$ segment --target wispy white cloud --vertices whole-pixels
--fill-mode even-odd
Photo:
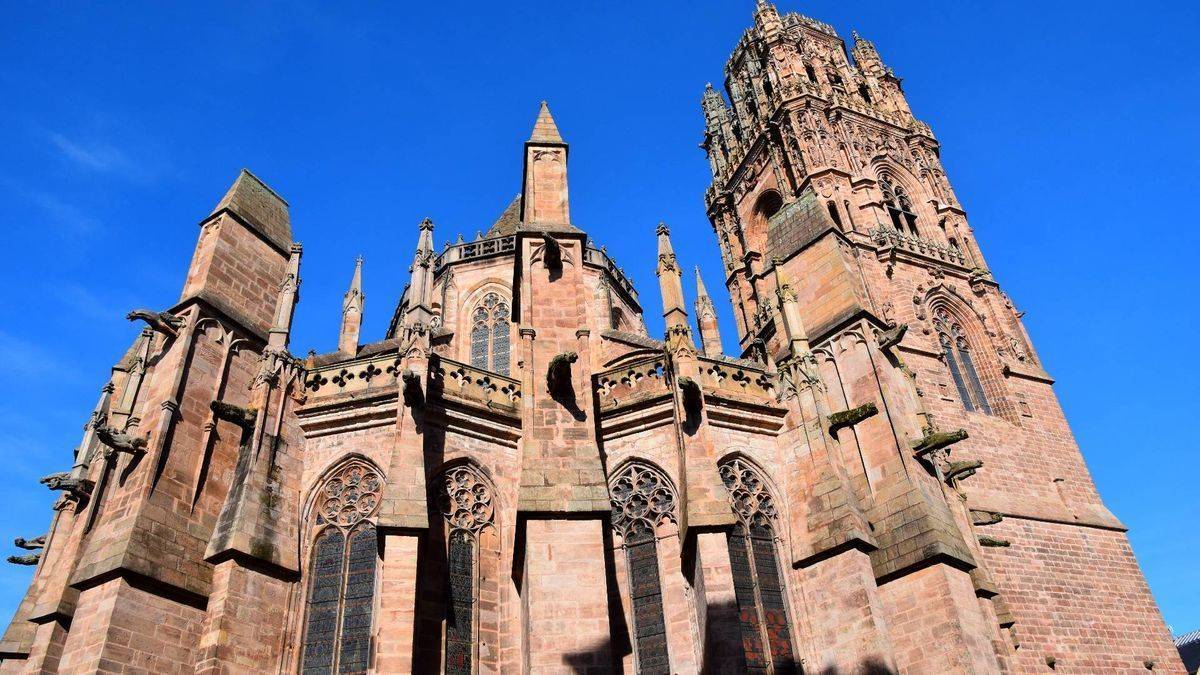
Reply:
[[[101,172],[128,171],[134,166],[123,152],[109,144],[102,142],[95,142],[86,144],[75,141],[59,133],[51,131],[46,133],[52,145],[67,159],[73,163],[84,168]]]
[[[96,219],[77,207],[50,193],[41,190],[25,189],[10,184],[7,186],[23,196],[30,202],[44,211],[58,228],[66,234],[75,235],[83,235],[88,234],[98,229],[99,223]]]

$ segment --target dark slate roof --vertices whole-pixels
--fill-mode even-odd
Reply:
[[[256,176],[246,169],[242,169],[236,180],[215,208],[210,216],[227,209],[243,220],[273,245],[282,251],[288,251],[293,243],[287,202]]]
[[[632,345],[644,347],[650,349],[662,349],[666,344],[662,341],[656,340],[645,335],[624,331],[609,329],[602,331],[602,337],[614,340],[625,342]]]
[[[1188,673],[1195,673],[1200,672],[1200,630],[1182,634],[1173,641],[1179,652],[1181,658]]]
[[[359,358],[365,358],[392,351],[398,351],[401,342],[399,338],[390,338],[360,346],[357,352],[353,357],[341,351],[337,351],[311,356],[312,367],[318,367]]]
[[[490,238],[498,236],[506,236],[514,233],[517,229],[520,222],[520,213],[521,199],[522,195],[518,193],[492,225],[485,236],[485,238]]]
[[[826,208],[809,187],[793,202],[784,206],[780,211],[770,218],[768,224],[768,249],[771,258],[786,258],[813,242],[817,237],[835,226]]]

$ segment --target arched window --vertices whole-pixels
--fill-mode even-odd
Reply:
[[[992,413],[971,355],[970,346],[958,321],[944,308],[938,308],[934,313],[934,324],[943,352],[944,357],[964,407],[968,411],[978,410],[990,415]]]
[[[471,317],[472,325],[470,337],[470,365],[504,375],[509,375],[510,347],[510,309],[507,300],[494,292],[489,292],[483,297],[482,301],[474,310]]]
[[[383,482],[378,472],[364,462],[353,461],[326,480],[316,501],[316,525],[319,529],[313,545],[309,571],[302,665],[302,673],[367,673],[370,658],[377,554],[376,527],[366,519],[374,513],[379,503]]]
[[[729,492],[733,508],[739,520],[727,536],[735,593],[739,614],[747,671],[766,673],[797,673],[798,669],[794,655],[782,576],[777,558],[773,525],[778,515],[765,481],[755,467],[738,457],[720,463],[719,470],[723,483]]]
[[[494,513],[493,491],[490,482],[473,466],[463,465],[446,470],[436,488],[439,507],[449,530],[447,558],[446,619],[444,660],[444,673],[469,675],[473,672],[476,659],[477,619],[476,607],[479,588],[479,539],[481,531],[492,525]]]
[[[920,235],[917,226],[917,219],[912,202],[903,187],[893,182],[887,175],[880,177],[880,183],[886,208],[894,228],[902,232],[906,231],[914,235]]]
[[[663,474],[647,465],[632,462],[610,481],[613,529],[621,537],[626,556],[630,588],[638,674],[668,674],[670,670],[657,549],[657,531],[662,524],[675,522],[675,492]]]

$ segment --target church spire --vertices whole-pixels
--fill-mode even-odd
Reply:
[[[697,292],[695,304],[696,317],[702,353],[707,356],[714,357],[723,354],[723,349],[720,338],[715,307],[704,285],[698,265],[695,269]]]
[[[405,318],[405,325],[421,324],[427,326],[432,318],[432,296],[435,257],[433,236],[434,222],[426,217],[419,224],[419,236],[413,262],[410,268],[411,279],[408,291],[408,307]]]
[[[564,141],[545,101],[543,100],[530,138],[525,144],[524,175],[524,188],[522,196],[521,220],[526,223],[570,224],[567,173],[567,162],[568,146]]]
[[[302,248],[300,243],[293,243],[290,248],[290,254],[284,278],[280,284],[274,317],[269,334],[269,346],[284,349],[288,346],[290,336],[290,330],[295,308],[298,300],[300,281],[299,271]]]
[[[672,348],[679,347],[693,347],[682,287],[681,272],[671,242],[669,229],[665,223],[660,222],[657,229],[657,241],[658,263],[656,273],[658,277],[662,298],[668,346]]]
[[[362,267],[363,259],[360,255],[357,259],[350,286],[344,297],[341,326],[338,345],[339,351],[354,356],[357,352],[360,337],[362,317],[365,297],[362,291]]]

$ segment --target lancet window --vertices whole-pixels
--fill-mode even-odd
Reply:
[[[314,541],[310,560],[301,669],[306,674],[345,673],[366,673],[369,665],[377,560],[377,536],[374,524],[367,519],[375,513],[379,503],[383,482],[379,473],[365,462],[353,461],[330,476],[321,488],[315,504],[317,535]]]
[[[907,232],[913,235],[919,235],[917,224],[917,218],[911,199],[903,187],[893,182],[889,176],[882,176],[880,180],[885,206],[894,228],[902,232]]]
[[[470,361],[473,366],[508,376],[510,368],[510,307],[506,299],[493,292],[488,292],[471,314],[470,351]]]
[[[733,458],[722,463],[719,468],[720,476],[729,493],[738,522],[729,532],[727,539],[747,671],[757,673],[798,673],[793,650],[783,581],[778,561],[774,528],[778,515],[773,499],[763,478],[755,467],[739,458]]]
[[[938,308],[934,313],[934,326],[943,351],[943,355],[963,405],[967,411],[979,411],[989,414],[993,414],[986,397],[971,354],[970,345],[959,322],[944,308]]]
[[[637,672],[644,675],[671,673],[669,661],[657,548],[657,536],[660,526],[676,522],[675,510],[676,498],[673,488],[662,473],[647,465],[631,462],[610,483],[613,529],[621,538],[626,557],[629,577],[637,664]]]
[[[489,482],[475,466],[463,465],[446,470],[436,487],[439,506],[448,530],[444,672],[448,674],[471,675],[477,658],[475,647],[478,632],[476,607],[479,589],[479,569],[480,533],[492,525],[494,514],[494,492]]]

